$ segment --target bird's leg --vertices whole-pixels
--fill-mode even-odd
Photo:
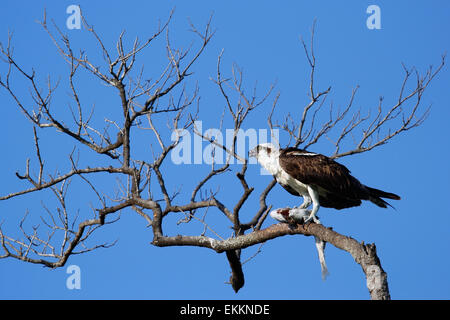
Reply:
[[[312,201],[310,197],[306,195],[303,196],[304,200],[303,203],[297,208],[301,209],[305,209],[309,207],[311,205]]]
[[[291,209],[298,209],[303,210],[307,208],[311,205],[312,201],[309,195],[303,195],[303,202],[299,207],[295,206]]]
[[[308,192],[311,198],[313,203],[313,207],[311,212],[309,216],[304,222],[305,223],[307,223],[311,221],[311,220],[316,223],[319,224],[321,223],[319,219],[316,216],[317,213],[320,207],[319,198],[319,193],[309,186],[308,187]]]

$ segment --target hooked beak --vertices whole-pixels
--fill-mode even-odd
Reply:
[[[255,147],[255,148],[249,151],[249,157],[257,157],[257,147]]]

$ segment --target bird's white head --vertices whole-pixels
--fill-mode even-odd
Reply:
[[[279,158],[280,152],[278,147],[271,143],[264,143],[258,145],[248,153],[250,157],[255,157],[260,164],[270,173],[273,175],[277,174],[280,168],[278,160]]]

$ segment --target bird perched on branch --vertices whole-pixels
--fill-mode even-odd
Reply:
[[[385,208],[389,205],[383,198],[397,200],[401,200],[398,195],[366,186],[352,176],[347,168],[327,156],[295,148],[280,149],[270,143],[265,143],[257,146],[249,152],[249,156],[256,157],[257,161],[271,174],[275,177],[278,183],[291,194],[304,197],[304,201],[298,209],[306,209],[312,204],[313,206],[308,218],[304,219],[304,223],[312,221],[320,223],[316,216],[320,206],[338,209],[342,209],[361,205],[362,200],[368,200],[380,207]]]

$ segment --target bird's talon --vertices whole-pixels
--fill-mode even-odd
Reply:
[[[321,224],[320,220],[316,216],[310,215],[309,217],[305,219],[303,223],[305,226],[310,224],[311,223]]]

